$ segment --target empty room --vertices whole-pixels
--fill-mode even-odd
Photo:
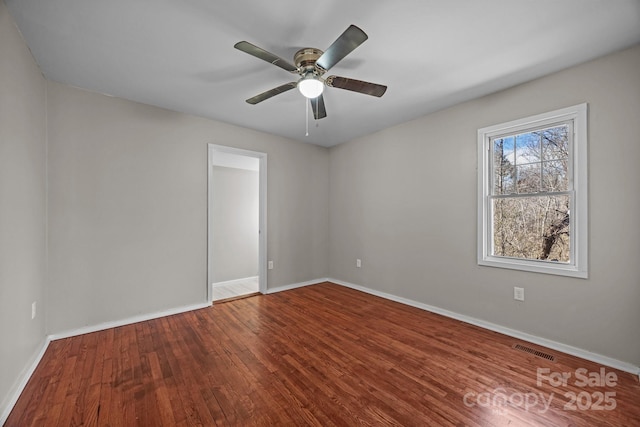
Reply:
[[[170,0],[0,0],[0,426],[629,426],[640,425],[640,137],[640,0],[433,0],[337,2]]]

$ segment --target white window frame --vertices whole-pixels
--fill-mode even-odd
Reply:
[[[588,241],[587,132],[587,103],[577,105],[496,125],[478,129],[478,225],[477,247],[478,265],[582,278],[588,278]],[[513,134],[567,121],[573,121],[573,136],[569,149],[570,164],[569,169],[569,187],[573,203],[571,208],[570,239],[571,261],[567,263],[493,256],[491,251],[493,238],[490,195],[491,191],[493,158],[491,154],[491,139],[502,135]]]

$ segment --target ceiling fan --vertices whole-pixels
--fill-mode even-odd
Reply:
[[[310,100],[315,120],[327,117],[322,93],[325,86],[348,90],[378,97],[382,96],[386,90],[386,86],[344,77],[334,76],[322,77],[325,73],[366,40],[368,36],[361,29],[354,25],[350,25],[325,52],[316,48],[304,48],[297,51],[294,56],[294,65],[282,58],[246,41],[242,41],[235,44],[235,48],[300,76],[298,80],[274,88],[246,100],[246,102],[253,105],[297,87],[304,96]]]

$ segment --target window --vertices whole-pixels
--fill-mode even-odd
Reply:
[[[576,106],[480,129],[478,135],[478,264],[482,265],[586,278],[588,274],[587,263],[587,104]]]

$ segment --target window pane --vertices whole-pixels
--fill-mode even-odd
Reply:
[[[539,196],[493,199],[493,255],[524,259],[543,260],[566,263],[570,261],[570,238],[569,195],[560,195],[558,196]]]
[[[556,191],[568,191],[568,161],[566,160],[550,161],[544,162],[542,165],[542,179],[543,191],[551,192]]]
[[[541,181],[540,163],[520,165],[517,166],[517,193],[534,193],[540,191]]]
[[[515,137],[516,145],[516,153],[515,158],[516,164],[520,164],[531,163],[540,161],[540,144],[539,146],[540,136],[535,132],[527,132],[529,133],[520,134]]]
[[[568,191],[568,125],[562,125],[551,128],[519,134],[494,140],[493,144],[494,156],[493,162],[494,168],[493,195],[505,195],[513,193],[525,194],[541,192]]]
[[[501,138],[493,141],[493,169],[494,173],[493,188],[493,194],[509,194],[515,192],[515,169],[512,162],[513,158],[513,138]]]
[[[568,138],[568,125],[563,125],[552,128],[543,130],[539,132],[541,137],[543,158],[544,160],[563,159],[568,158],[568,147],[569,143]]]

